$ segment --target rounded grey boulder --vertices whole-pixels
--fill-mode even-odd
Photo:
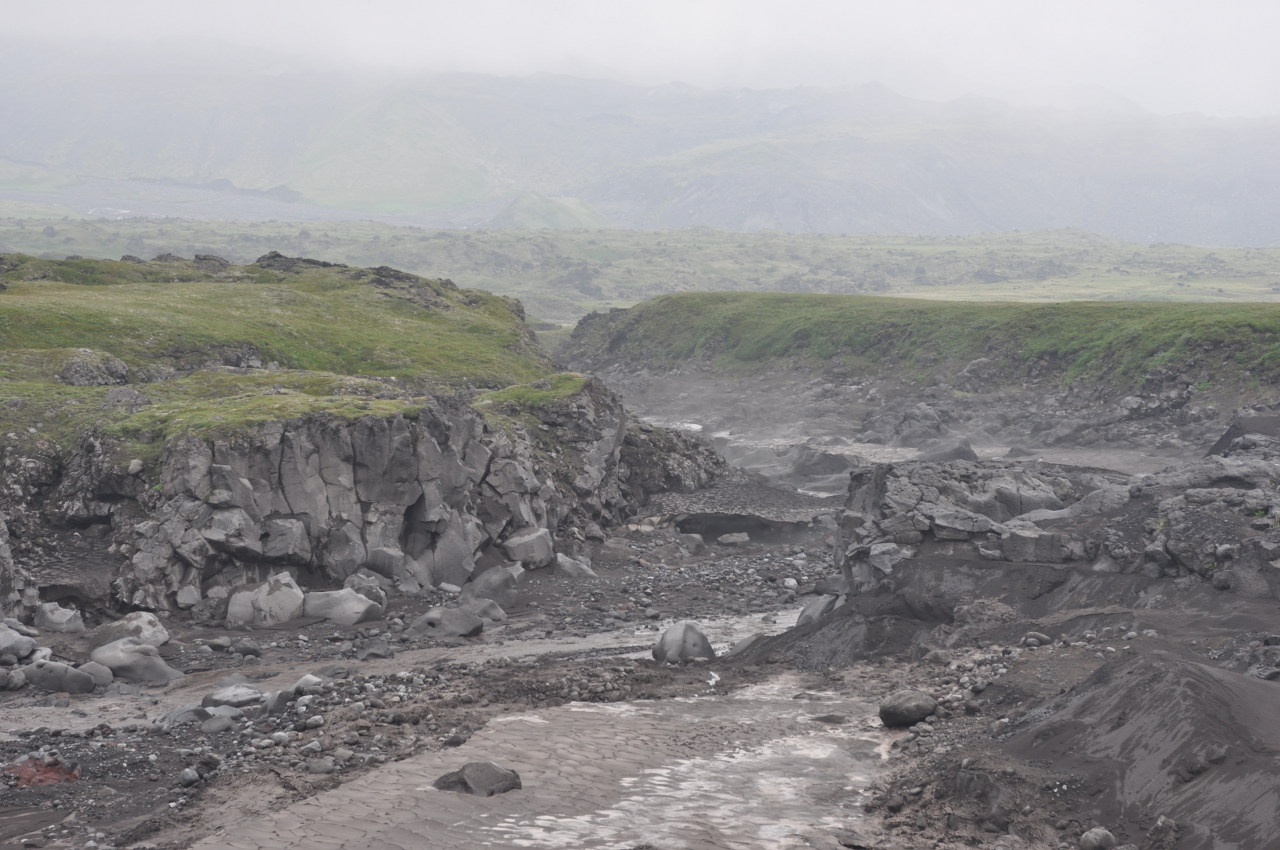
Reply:
[[[654,659],[660,662],[677,663],[699,659],[712,660],[716,658],[716,654],[707,637],[695,623],[683,621],[670,626],[662,635],[653,648],[652,653]]]
[[[898,690],[883,698],[879,707],[879,716],[886,727],[900,727],[911,726],[924,720],[937,709],[937,702],[928,694],[914,690]]]
[[[408,628],[408,632],[435,637],[469,637],[480,633],[484,627],[484,621],[474,612],[460,608],[446,608],[438,607],[430,610],[413,621]]]
[[[38,661],[20,669],[29,683],[43,690],[56,693],[83,694],[92,692],[96,686],[93,676],[60,662],[50,661]]]
[[[1111,850],[1116,847],[1117,841],[1113,834],[1107,829],[1100,827],[1095,827],[1085,832],[1081,837],[1079,844],[1081,850]]]
[[[88,661],[79,665],[77,669],[92,676],[97,684],[104,686],[109,684],[114,680],[114,675],[110,669],[106,666],[93,661]]]
[[[115,621],[101,625],[90,632],[89,637],[92,646],[99,647],[127,637],[137,639],[156,648],[168,642],[170,636],[158,617],[150,612],[142,611],[134,611]]]
[[[308,617],[321,617],[342,625],[350,626],[358,623],[382,619],[384,607],[353,588],[345,587],[340,590],[309,592],[305,594],[304,607],[304,615]]]
[[[99,647],[91,653],[91,660],[109,669],[115,677],[128,681],[152,685],[165,685],[184,677],[183,673],[169,666],[160,656],[158,648],[135,637],[125,637]]]
[[[494,601],[504,610],[509,610],[515,607],[519,600],[519,592],[515,576],[510,570],[504,567],[493,567],[475,575],[462,589],[462,599],[486,599]]]

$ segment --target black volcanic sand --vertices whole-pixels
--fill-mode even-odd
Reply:
[[[899,685],[936,690],[959,674],[953,660],[978,647],[1006,652],[1008,672],[975,699],[975,714],[950,716],[936,724],[923,752],[906,749],[869,808],[883,815],[883,848],[985,846],[1075,848],[1082,832],[1099,824],[1142,850],[1235,850],[1280,847],[1280,684],[1258,678],[1250,667],[1249,658],[1280,624],[1276,603],[1215,591],[1197,579],[1158,580],[1042,565],[1019,565],[926,558],[900,567],[891,580],[820,621],[764,641],[747,652],[748,659],[816,669],[868,664],[891,668]],[[976,599],[996,600],[1010,607],[1011,618],[956,622],[954,607]],[[1013,649],[1030,630],[1054,639],[1050,647]]]

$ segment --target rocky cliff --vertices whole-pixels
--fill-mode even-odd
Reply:
[[[52,599],[146,608],[217,608],[238,584],[288,571],[304,586],[335,586],[363,567],[410,592],[427,585],[464,584],[475,569],[515,561],[539,567],[633,512],[652,490],[703,484],[723,463],[692,442],[630,425],[619,399],[601,383],[559,369],[536,343],[518,302],[385,268],[359,269],[272,253],[245,267],[215,257],[49,261],[18,255],[0,257],[0,324],[11,330],[0,339],[0,473],[0,507],[13,559],[0,544],[0,595],[9,611]]]
[[[98,434],[88,436],[42,481],[29,481],[28,494],[50,493],[42,518],[49,528],[108,526],[118,564],[113,581],[115,600],[128,606],[158,609],[218,605],[237,586],[286,569],[307,586],[334,586],[364,566],[409,591],[443,583],[463,585],[477,568],[514,560],[537,568],[629,515],[655,490],[703,486],[725,468],[722,459],[692,441],[659,429],[631,424],[618,398],[596,380],[586,380],[578,392],[532,404],[469,404],[458,398],[435,398],[413,413],[348,419],[314,413],[221,436],[190,436],[167,444],[154,473],[139,463],[120,462],[118,448]],[[14,586],[5,588],[11,605],[18,601]],[[0,569],[11,563],[0,546]]]

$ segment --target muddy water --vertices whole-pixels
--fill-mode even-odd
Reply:
[[[569,723],[592,716],[608,724],[618,735],[629,736],[634,728],[669,727],[672,731],[701,723],[718,729],[729,723],[730,735],[711,751],[693,757],[656,759],[618,777],[612,797],[579,813],[509,816],[485,828],[484,833],[502,836],[514,847],[549,848],[632,848],[642,843],[664,848],[808,848],[812,837],[837,831],[857,821],[864,791],[879,768],[882,731],[872,719],[874,708],[864,701],[811,693],[798,700],[796,682],[783,678],[726,696],[615,705],[569,705]],[[814,719],[817,715],[844,721],[835,725]]]
[[[602,704],[577,703],[496,718],[459,748],[422,754],[394,763],[258,821],[236,825],[195,846],[205,848],[459,848],[566,848],[694,850],[801,848],[860,823],[865,792],[882,767],[890,735],[879,724],[874,703],[858,695],[805,691],[798,675],[789,673],[726,695],[712,692],[716,662],[702,664],[709,685],[705,694],[679,699]],[[431,781],[471,761],[491,761],[518,771],[523,789],[486,799],[434,790]],[[795,622],[793,611],[766,623],[761,615],[717,618],[702,623],[718,650],[758,631],[778,632]],[[619,656],[647,653],[655,634],[624,630],[555,644],[553,651],[616,649]],[[519,655],[549,651],[533,642],[514,642],[505,646],[470,647],[475,661],[492,654]]]

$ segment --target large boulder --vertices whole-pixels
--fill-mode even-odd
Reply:
[[[93,677],[97,685],[104,686],[110,684],[114,679],[114,675],[111,670],[107,667],[91,660],[78,665],[77,669]]]
[[[714,660],[716,655],[710,641],[697,625],[688,621],[683,621],[673,625],[664,631],[652,650],[652,655],[656,661],[670,663],[678,663],[695,660]]]
[[[937,702],[929,694],[915,690],[905,689],[891,693],[882,700],[878,710],[880,718],[886,727],[907,727],[923,721],[937,710]]]
[[[384,613],[383,606],[353,588],[344,588],[337,591],[307,592],[305,596],[303,614],[308,617],[318,617],[330,620],[341,625],[349,626],[362,622],[381,619]]]
[[[228,628],[245,627],[271,627],[303,616],[305,605],[305,595],[289,573],[280,573],[269,577],[267,581],[255,587],[243,589],[232,594],[228,603],[226,622]]]
[[[1100,827],[1095,827],[1082,834],[1079,843],[1080,850],[1111,850],[1116,847],[1117,841],[1113,834],[1107,829]]]
[[[467,599],[488,599],[494,601],[505,610],[512,610],[519,602],[519,591],[515,576],[512,571],[504,567],[494,567],[473,576],[471,580],[462,589],[462,598]]]
[[[519,775],[516,771],[500,767],[490,762],[472,762],[457,770],[439,777],[432,785],[439,790],[452,791],[486,797],[521,789],[522,785]]]
[[[500,622],[507,620],[507,615],[503,608],[491,599],[479,598],[463,599],[458,608],[472,612],[489,622]]]
[[[117,620],[102,625],[89,632],[91,646],[98,647],[127,637],[135,638],[144,643],[157,647],[167,643],[170,638],[169,634],[156,615],[146,611],[134,611]]]
[[[573,558],[562,553],[557,553],[556,558],[555,575],[573,579],[588,579],[599,577],[586,561]],[[698,535],[682,535],[682,537],[695,537]],[[705,552],[705,543],[701,546]]]
[[[85,625],[79,611],[69,608],[64,608],[54,601],[36,606],[33,623],[39,629],[56,633],[69,634],[85,632]]]
[[[151,685],[165,685],[183,678],[184,674],[168,665],[160,655],[156,647],[134,637],[126,637],[96,648],[91,654],[91,661],[108,668],[114,677],[133,682]]]
[[[409,633],[436,638],[447,638],[470,637],[478,634],[483,630],[484,621],[477,613],[461,608],[450,608],[436,607],[415,619],[408,627]]]
[[[515,532],[503,542],[503,548],[511,559],[530,567],[540,567],[553,563],[555,554],[552,537],[546,528],[527,528]]]
[[[7,626],[0,624],[0,655],[10,655],[19,660],[26,658],[36,649],[37,643],[35,639],[22,634]]]
[[[91,693],[97,684],[93,676],[88,673],[78,670],[65,663],[53,661],[38,661],[18,669],[24,674],[26,682],[45,691],[56,693],[82,694]]]

